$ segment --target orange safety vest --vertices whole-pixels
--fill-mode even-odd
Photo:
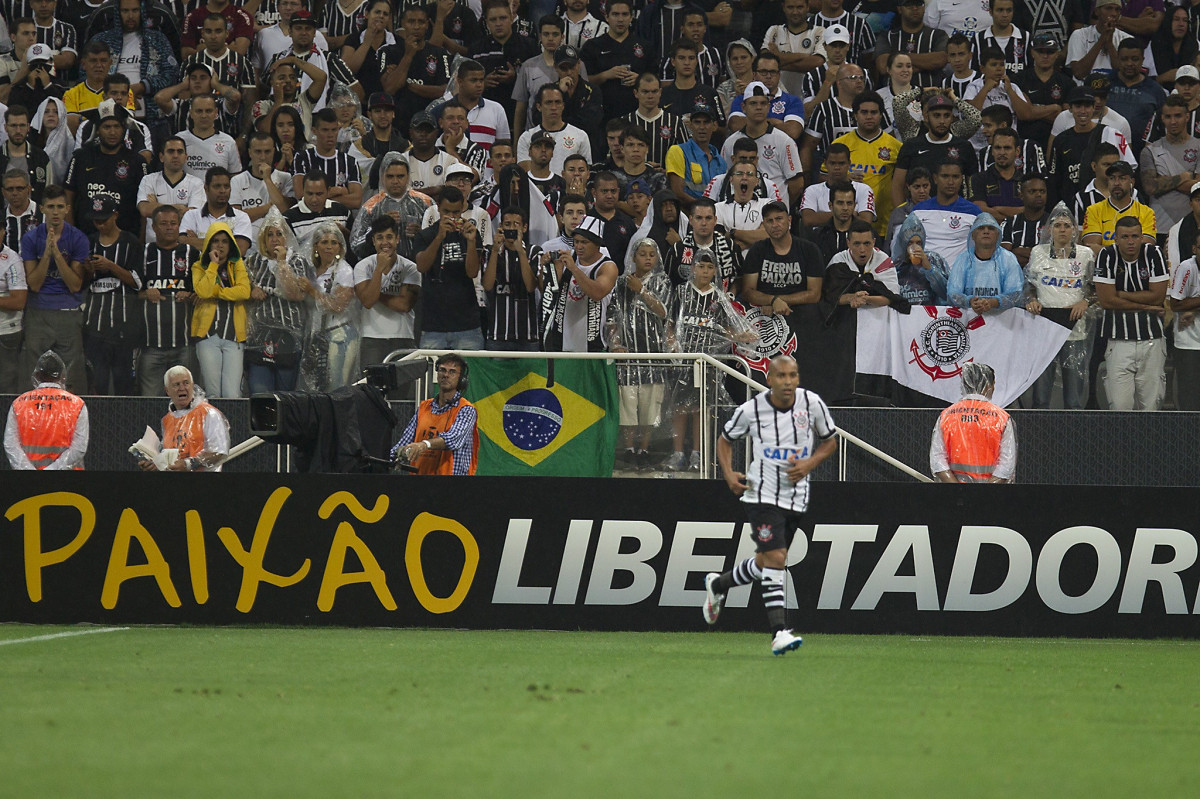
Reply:
[[[205,439],[203,423],[207,413],[207,403],[200,403],[185,414],[179,416],[169,413],[162,418],[163,436],[162,442],[164,448],[175,448],[179,450],[178,458],[182,459],[197,456],[205,450]]]
[[[985,482],[991,479],[1000,454],[1002,438],[1009,421],[1009,414],[993,403],[977,399],[964,399],[944,410],[939,418],[939,427],[942,434],[950,469],[961,482]]]
[[[432,410],[434,399],[428,399],[422,402],[418,409],[418,419],[413,443],[442,436],[450,429],[462,408],[473,405],[461,396],[455,406],[441,414],[434,414]],[[417,455],[415,464],[422,475],[453,475],[453,452],[448,450],[436,450],[428,449]],[[479,443],[478,428],[472,430],[472,447],[469,474],[475,475],[477,466]]]
[[[37,470],[41,470],[53,463],[68,450],[72,442],[79,416],[84,406],[83,400],[64,389],[48,386],[35,389],[19,396],[12,405],[22,449]],[[82,466],[74,466],[79,471]]]

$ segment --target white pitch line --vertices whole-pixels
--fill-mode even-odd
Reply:
[[[109,627],[74,631],[42,635],[24,638],[5,640],[0,640],[0,646],[15,644],[35,642],[92,634],[105,633],[128,630],[128,627]]]

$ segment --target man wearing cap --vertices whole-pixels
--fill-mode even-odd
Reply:
[[[589,215],[574,229],[574,254],[560,250],[552,261],[559,288],[551,318],[546,330],[546,351],[597,352],[607,349],[605,340],[607,309],[620,271],[613,259],[603,253],[605,221],[601,217]]]
[[[969,176],[974,174],[977,166],[974,149],[969,140],[951,133],[954,116],[955,103],[946,95],[932,92],[923,102],[923,114],[928,131],[917,138],[908,140],[902,145],[896,161],[891,190],[893,206],[904,204],[906,186],[905,177],[908,171],[918,166],[924,167],[933,172],[946,159],[958,160],[962,167],[963,174]]]
[[[206,0],[208,1],[191,11],[183,21],[181,33],[181,55],[185,60],[189,60],[208,44],[208,38],[205,34],[205,27],[211,25],[210,30],[219,24],[221,35],[220,41],[222,45],[227,44],[236,53],[244,57],[248,55],[251,44],[255,34],[255,25],[252,16],[240,5],[236,5],[230,0]]]
[[[1173,94],[1177,95],[1187,101],[1188,113],[1188,122],[1185,128],[1190,135],[1200,137],[1200,70],[1191,65],[1183,65],[1175,70],[1174,90]],[[1152,119],[1145,137],[1146,142],[1153,142],[1163,137],[1165,132],[1160,114],[1156,113]]]
[[[810,116],[817,106],[829,99],[836,87],[838,69],[847,62],[850,43],[850,34],[848,29],[840,25],[835,25],[823,29],[822,45],[825,55],[825,62],[804,75],[801,82],[802,89],[798,96],[801,100],[805,117]]]
[[[79,392],[86,391],[86,383],[82,342],[82,306],[84,298],[85,263],[90,254],[86,235],[67,222],[69,202],[64,189],[52,184],[46,188],[41,206],[45,221],[22,236],[20,254],[24,263],[28,292],[23,322],[24,336],[22,347],[21,373],[30,373],[38,356],[50,348],[56,351],[68,365],[68,386]]]
[[[411,118],[409,137],[412,143],[411,147],[404,155],[410,167],[410,187],[435,197],[444,183],[446,170],[452,165],[460,163],[456,157],[435,147],[438,136],[436,124],[432,116],[427,112],[421,111]]]
[[[850,32],[850,47],[847,59],[849,63],[867,63],[865,58],[874,49],[876,42],[875,34],[864,18],[844,8],[844,0],[821,0],[818,11],[811,17],[814,27],[828,29],[838,24]]]
[[[89,210],[97,210],[100,199],[107,197],[112,198],[119,208],[119,226],[125,230],[138,230],[142,224],[137,205],[137,190],[148,171],[146,162],[124,143],[128,111],[111,100],[105,100],[99,105],[98,147],[89,147],[78,150],[73,154],[63,183],[72,212],[72,219],[86,235],[94,231],[93,223],[87,218]]]
[[[715,177],[727,171],[729,164],[712,143],[712,138],[717,126],[716,107],[701,97],[691,108],[687,123],[692,135],[687,141],[671,147],[666,154],[665,170],[670,187],[685,210],[690,210],[696,198],[704,196],[706,189]]]
[[[1116,223],[1121,219],[1128,216],[1137,220],[1147,243],[1156,244],[1157,223],[1154,210],[1133,198],[1134,173],[1133,168],[1123,161],[1117,161],[1107,169],[1110,193],[1108,198],[1089,207],[1086,212],[1081,242],[1090,247],[1098,254],[1102,249],[1115,241]]]
[[[1117,46],[1132,35],[1118,27],[1122,11],[1122,0],[1094,0],[1094,24],[1073,31],[1068,41],[1066,64],[1077,80],[1082,80],[1093,71],[1113,72],[1117,61]]]
[[[993,369],[986,364],[971,362],[963,366],[961,374],[963,398],[941,413],[933,431],[930,452],[930,471],[942,483],[1008,483],[1014,478],[1017,453],[1014,425],[1008,413],[990,401],[994,392],[995,377]]]
[[[782,7],[784,23],[770,26],[767,30],[763,42],[763,52],[774,54],[782,71],[779,77],[780,84],[787,93],[797,97],[801,96],[804,75],[824,63],[825,59],[822,43],[823,35],[829,30],[825,28],[814,28],[809,22],[809,0],[783,0]]]
[[[1085,87],[1076,87],[1068,97],[1068,108],[1074,124],[1052,139],[1047,158],[1050,181],[1049,186],[1051,202],[1070,201],[1085,183],[1085,171],[1090,171],[1091,165],[1089,159],[1096,160],[1096,150],[1106,133],[1115,133],[1111,130],[1101,130],[1099,136],[1094,135],[1099,124],[1093,120],[1094,99]],[[1121,149],[1113,145],[1119,158]],[[1107,182],[1107,175],[1102,178]]]
[[[45,351],[38,360],[32,372],[35,387],[14,400],[9,410],[4,439],[4,446],[11,468],[15,470],[82,470],[89,438],[89,421],[87,409],[82,399],[67,390],[66,369],[62,360],[54,351]]]
[[[563,120],[585,131],[593,142],[601,140],[605,117],[612,112],[602,105],[601,92],[588,82],[576,49],[564,44],[555,54],[555,70],[557,77],[556,83],[563,92],[564,103]],[[540,123],[539,116],[534,108],[532,124]]]
[[[767,124],[771,127],[779,130],[793,140],[800,139],[804,129],[805,107],[798,96],[786,93],[780,87],[780,58],[771,52],[763,52],[754,58],[755,80],[767,88],[768,106]],[[734,96],[730,105],[729,126],[731,132],[743,130],[746,124],[746,115],[743,108],[745,97],[744,92]],[[840,34],[826,31],[826,35],[837,36]]]
[[[889,56],[893,53],[904,53],[910,56],[914,70],[912,85],[924,87],[940,85],[943,70],[947,63],[946,51],[948,35],[945,30],[926,24],[924,19],[926,6],[924,0],[898,0],[897,7],[900,24],[888,31],[877,40],[874,52],[874,63],[878,73],[886,77]],[[1013,0],[1000,0],[1007,3]]]
[[[378,54],[379,68],[383,90],[392,95],[397,107],[397,117],[402,120],[411,119],[425,108],[430,101],[442,97],[451,78],[450,54],[445,49],[426,43],[431,19],[428,7],[417,5],[405,7],[402,17],[402,31],[398,31],[396,44],[380,47]]]
[[[21,105],[27,108],[37,109],[48,96],[61,97],[63,92],[60,86],[54,83],[50,72],[52,65],[50,60],[52,51],[45,44],[35,44],[27,49],[28,71],[23,80],[14,84],[11,88],[7,102],[10,105]]]
[[[360,146],[368,153],[378,159],[388,152],[405,152],[409,146],[409,141],[395,124],[396,114],[396,105],[391,95],[384,92],[377,92],[370,95],[367,105],[367,115],[373,128],[359,140]]]
[[[291,23],[302,11],[309,16],[303,18],[313,29],[313,42],[323,52],[328,50],[328,43],[323,34],[315,28],[311,13],[305,8],[302,0],[279,0],[276,4],[279,18],[277,23],[259,29],[256,35],[253,50],[253,65],[260,73],[269,72],[269,64],[277,55],[288,52],[293,46],[293,38],[291,30]]]
[[[1082,88],[1093,100],[1092,119],[1104,125],[1112,131],[1112,136],[1104,139],[1116,145],[1122,152],[1122,157],[1132,165],[1136,164],[1131,149],[1132,135],[1130,125],[1126,119],[1108,106],[1108,100],[1112,78],[1107,72],[1094,72],[1087,77]],[[1075,120],[1069,109],[1057,116],[1051,129],[1052,139],[1071,126]]]
[[[1034,106],[1036,116],[1021,123],[1021,131],[1025,138],[1039,143],[1045,146],[1049,140],[1052,124],[1060,112],[1067,110],[1067,100],[1075,86],[1074,80],[1058,66],[1058,56],[1061,49],[1059,38],[1053,32],[1041,32],[1030,38],[1031,64],[1019,73],[1014,81]]]
[[[728,162],[733,162],[733,148],[737,141],[745,137],[754,141],[758,149],[758,163],[765,176],[781,187],[786,186],[790,204],[794,204],[800,197],[803,190],[805,170],[801,167],[802,155],[794,140],[780,130],[769,125],[770,90],[761,81],[752,81],[743,93],[743,109],[746,121],[745,128],[727,138],[722,148],[722,157]],[[807,135],[805,147],[810,147],[807,140],[814,137]]]
[[[126,120],[125,144],[140,155],[149,164],[153,158],[151,133],[144,123],[137,120],[131,115]],[[77,122],[75,133],[75,150],[95,142],[97,136],[97,127],[100,120],[98,104],[76,115],[68,115],[68,123],[72,120]],[[103,99],[107,99],[130,110],[129,98],[130,94],[128,77],[118,73],[112,73],[103,78]]]
[[[528,160],[520,164],[526,171],[530,182],[538,188],[546,198],[556,198],[564,191],[566,185],[560,173],[553,170],[552,163],[557,159],[555,138],[545,131],[539,131],[532,136],[529,146]]]
[[[1167,135],[1143,147],[1140,160],[1140,170],[1143,188],[1150,194],[1150,203],[1155,215],[1159,240],[1164,242],[1171,227],[1188,215],[1190,208],[1189,196],[1193,187],[1200,184],[1200,166],[1197,162],[1200,151],[1200,141],[1189,132],[1189,109],[1185,99],[1176,94],[1166,98],[1159,115]]]
[[[590,162],[592,158],[591,142],[587,133],[577,126],[566,123],[563,119],[565,104],[563,90],[556,84],[546,84],[539,88],[535,100],[535,106],[541,118],[541,123],[524,131],[517,142],[516,157],[518,164],[527,169],[531,158],[531,149],[535,141],[544,143],[548,141],[552,150],[552,157],[549,163],[550,171],[561,174],[567,156],[578,153],[582,155]]]
[[[96,232],[89,237],[91,256],[86,264],[90,275],[84,325],[84,351],[92,368],[90,389],[92,394],[130,396],[139,393],[131,367],[135,350],[143,340],[143,323],[138,293],[142,286],[137,271],[144,252],[138,237],[117,227],[118,206],[111,198],[105,197],[89,213]]]
[[[293,45],[271,58],[272,62],[287,57],[293,57],[299,62],[311,64],[321,74],[327,75],[326,90],[335,83],[349,87],[361,98],[364,92],[356,76],[349,68],[339,55],[328,50],[328,44],[314,44],[315,37],[320,34],[316,26],[316,18],[305,8],[294,13],[290,22],[290,34]],[[301,79],[301,92],[312,90],[313,77],[310,72],[305,72]],[[325,95],[322,94],[315,107],[319,109],[325,106]]]

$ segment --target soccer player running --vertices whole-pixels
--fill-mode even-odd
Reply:
[[[705,578],[706,597],[703,610],[708,625],[716,623],[730,588],[761,580],[768,621],[772,631],[772,654],[781,655],[798,648],[803,640],[787,627],[785,594],[787,550],[805,512],[809,496],[809,474],[837,450],[836,428],[827,406],[817,394],[799,387],[800,377],[796,361],[787,354],[773,357],[766,376],[769,390],[739,406],[717,441],[717,457],[730,490],[746,504],[757,553],[723,574],[709,573]],[[732,468],[732,442],[748,436],[753,440],[753,459],[744,475]]]

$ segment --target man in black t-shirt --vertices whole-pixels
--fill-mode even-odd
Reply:
[[[608,3],[606,19],[610,28],[606,33],[588,41],[581,49],[581,56],[586,67],[590,83],[601,88],[606,119],[611,119],[626,115],[636,110],[638,105],[634,90],[638,76],[646,71],[657,72],[654,58],[647,43],[631,31],[632,7],[629,0],[612,0]],[[598,150],[599,141],[594,139],[595,156],[603,156]]]
[[[1013,82],[1025,93],[1028,100],[1040,114],[1038,118],[1020,121],[1020,131],[1025,139],[1039,142],[1044,147],[1050,138],[1053,123],[1058,113],[1068,109],[1068,99],[1075,84],[1071,76],[1058,67],[1058,57],[1061,49],[1058,38],[1054,33],[1044,32],[1032,36],[1030,44],[1032,54],[1030,67],[1021,71]]]
[[[447,50],[427,43],[426,36],[429,29],[430,15],[427,7],[415,5],[405,9],[402,19],[402,35],[397,43],[380,48],[378,58],[383,90],[393,96],[397,107],[396,119],[407,120],[427,106],[429,102],[442,96],[451,76],[451,56]]]
[[[96,231],[87,211],[98,209],[103,198],[110,198],[117,204],[119,227],[124,230],[138,230],[142,224],[137,205],[137,194],[142,178],[148,174],[146,162],[124,143],[128,111],[108,98],[99,104],[98,142],[75,151],[70,162],[64,182],[73,223],[88,236]]]
[[[190,342],[191,299],[192,295],[191,265],[199,258],[200,252],[179,239],[180,213],[173,205],[160,204],[150,217],[157,241],[144,247],[144,258],[136,273],[141,286],[142,308],[145,336],[138,359],[137,372],[142,396],[161,396],[163,389],[163,375],[173,364],[194,364]]]
[[[484,97],[499,103],[503,106],[509,119],[513,119],[515,110],[514,87],[518,70],[525,61],[539,54],[540,48],[533,40],[513,30],[513,16],[508,0],[487,0],[483,12],[486,31],[483,37],[473,42],[470,48],[471,57],[484,66],[486,75]]]
[[[901,146],[894,169],[892,181],[892,193],[893,207],[902,205],[907,199],[905,195],[906,185],[905,177],[908,171],[918,166],[934,171],[940,163],[948,159],[957,159],[963,164],[964,178],[977,172],[973,146],[967,139],[951,134],[951,126],[954,120],[955,104],[945,94],[932,94],[923,101],[923,113],[929,131],[906,142]]]
[[[474,282],[480,271],[483,243],[474,221],[461,219],[466,207],[466,198],[457,187],[447,184],[439,195],[438,210],[440,217],[437,223],[421,231],[414,242],[415,263],[422,276],[421,302],[423,319],[420,346],[429,349],[484,350],[479,307]]]

